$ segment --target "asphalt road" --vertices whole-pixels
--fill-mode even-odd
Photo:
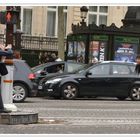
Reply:
[[[16,105],[20,111],[38,112],[40,122],[36,124],[22,125],[0,125],[0,134],[140,134],[140,101],[134,101],[128,100],[124,101],[120,101],[114,98],[107,98],[88,99],[66,100],[58,100],[43,98],[29,98],[23,103],[17,103]]]

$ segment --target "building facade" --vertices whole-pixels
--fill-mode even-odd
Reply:
[[[39,36],[57,37],[58,25],[58,6],[21,6],[21,29],[26,35]],[[119,27],[122,26],[122,22],[121,21],[124,17],[127,10],[127,7],[125,6],[89,6],[88,9],[89,9],[88,14],[86,20],[87,24],[92,24],[90,23],[95,22],[97,25],[104,24],[108,26],[112,24],[112,23],[116,23],[114,24]],[[64,6],[64,24],[65,36],[70,33],[71,33],[71,27],[72,23],[75,24],[79,23],[81,21],[80,12],[80,6]],[[5,26],[0,24],[0,33],[4,33],[5,30]],[[0,10],[2,10],[6,8],[7,7],[0,7]]]
[[[40,56],[45,53],[51,53],[53,52],[58,53],[58,42],[57,37],[58,27],[58,6],[21,6],[21,10],[20,17],[21,20],[20,25],[21,30],[24,34],[23,33],[21,41],[22,53],[22,58],[26,60],[30,66],[34,66],[40,63]],[[104,24],[108,26],[110,26],[113,22],[118,27],[119,27],[123,26],[121,20],[124,19],[127,10],[127,6],[87,6],[88,10],[88,12],[86,20],[87,25],[93,23],[93,22],[97,25]],[[64,27],[65,39],[66,39],[67,35],[71,33],[72,33],[72,24],[76,24],[81,22],[80,11],[80,7],[82,6],[64,6]],[[5,33],[6,26],[1,24],[0,25],[0,43],[3,43],[5,40]],[[4,7],[0,6],[0,11],[6,9],[6,7]],[[66,40],[65,41],[65,48],[64,52],[66,52]]]

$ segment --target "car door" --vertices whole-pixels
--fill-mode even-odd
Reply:
[[[106,93],[108,85],[107,86],[108,82],[107,84],[108,80],[107,82],[110,72],[110,65],[108,62],[107,64],[103,64],[97,65],[88,70],[87,72],[91,74],[91,75],[86,76],[83,78],[79,79],[80,87],[80,93],[81,95],[94,96],[100,96],[105,94],[103,93]]]
[[[111,67],[112,67],[111,69],[111,73],[112,73],[110,77],[110,81],[109,79],[108,84],[110,87],[109,92],[107,92],[111,95],[109,96],[117,96],[115,97],[119,96],[117,97],[122,96],[127,96],[128,94],[129,87],[131,86],[131,82],[133,81],[133,76],[129,67],[127,66],[129,65],[121,64],[112,64]]]

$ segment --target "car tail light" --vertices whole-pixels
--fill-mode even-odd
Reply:
[[[29,80],[30,79],[31,80],[35,79],[35,74],[31,73],[28,75]]]

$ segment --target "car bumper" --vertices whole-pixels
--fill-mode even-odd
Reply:
[[[30,93],[32,93],[29,95],[33,96],[37,96],[38,91],[38,87],[37,83],[33,83],[33,88],[32,88]]]
[[[60,90],[58,86],[58,84],[48,84],[44,86],[44,94],[45,96],[56,97],[60,96]]]

